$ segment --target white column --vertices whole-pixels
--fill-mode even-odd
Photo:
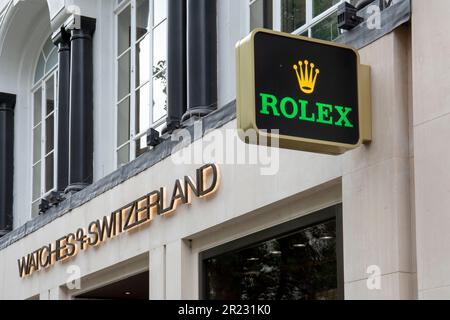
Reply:
[[[166,299],[166,286],[165,279],[166,281],[165,270],[165,260],[166,250],[165,246],[162,246],[151,250],[149,256],[149,282],[150,280],[149,286],[150,300],[162,300]]]
[[[188,243],[183,240],[178,240],[168,244],[166,248],[166,298],[170,300],[177,300],[192,299],[192,286],[197,284],[193,282],[193,278],[191,275],[191,266],[190,262],[191,254],[191,250]]]

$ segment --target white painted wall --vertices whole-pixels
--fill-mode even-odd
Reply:
[[[450,51],[450,22],[448,18],[450,11],[450,1],[436,0],[424,2],[419,0],[413,0],[412,51],[413,81],[412,87],[413,93],[414,141],[415,207],[415,214],[417,229],[418,290],[420,299],[450,299],[450,235],[448,231],[450,227],[450,217],[449,213],[450,201],[450,149],[447,144],[450,139],[450,62],[448,58]]]
[[[361,51],[362,62],[372,66],[373,80],[374,143],[339,157],[282,150],[280,157],[280,172],[275,176],[260,176],[259,165],[223,166],[223,184],[215,198],[208,201],[195,201],[191,208],[183,207],[171,218],[158,218],[148,227],[137,233],[121,236],[98,247],[81,253],[68,264],[58,264],[50,270],[25,279],[18,278],[17,259],[45,244],[118,208],[163,185],[171,185],[175,179],[194,172],[199,165],[175,165],[168,159],[91,201],[0,252],[0,298],[26,298],[39,294],[48,298],[65,297],[58,289],[67,279],[66,267],[72,263],[81,267],[83,277],[101,274],[110,268],[131,258],[147,254],[150,265],[154,265],[150,295],[154,298],[198,298],[197,254],[201,250],[314,211],[340,201],[344,202],[344,253],[346,298],[415,298],[415,265],[413,257],[414,225],[411,216],[409,130],[409,88],[408,29],[402,29],[384,37]],[[18,93],[16,161],[15,166],[15,227],[26,222],[29,209],[31,170],[31,145],[29,97],[29,81],[40,46],[50,28],[45,22],[33,26],[34,34],[27,34],[31,27],[19,23],[13,30],[18,40],[8,40],[9,50],[2,46],[0,54],[0,90]],[[94,40],[94,127],[94,173],[96,181],[114,170],[114,96],[113,17],[111,0],[78,1],[86,14],[97,18],[97,30]],[[235,98],[235,43],[248,32],[247,2],[236,0],[219,0],[218,45],[219,105],[222,106]],[[370,292],[364,284],[368,276],[365,270],[372,264],[379,265],[382,271],[384,285],[382,291]],[[236,128],[236,120],[220,130]],[[186,246],[185,239],[193,239],[192,248]]]

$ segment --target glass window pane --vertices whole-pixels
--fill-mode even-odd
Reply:
[[[167,81],[166,72],[164,71],[155,76],[153,80],[153,122],[155,122],[166,116],[167,112]]]
[[[52,51],[48,59],[46,64],[45,73],[47,73],[54,67],[58,64],[58,53],[56,49]]]
[[[128,52],[118,60],[118,98],[119,102],[123,98],[130,93],[130,71],[131,65],[130,56],[131,58],[130,52]]]
[[[47,118],[46,121],[46,125],[45,129],[46,133],[45,138],[45,144],[46,148],[45,150],[45,154],[47,154],[53,150],[54,148],[54,114],[53,114]]]
[[[154,29],[153,48],[153,66],[157,68],[161,68],[165,68],[167,63],[167,21],[166,21]],[[156,68],[155,73],[160,72]]]
[[[123,102],[118,105],[118,110],[117,115],[118,113],[117,136],[117,145],[120,146],[130,139],[130,99],[126,98]]]
[[[47,60],[52,50],[56,47],[51,40],[51,37],[49,37],[44,45],[43,50],[45,56]]]
[[[286,236],[282,236],[233,252],[227,253],[205,260],[206,294],[208,299],[233,300],[327,300],[338,299],[338,292],[336,248],[336,220],[303,229]]]
[[[273,29],[273,0],[256,0],[251,2],[250,7],[250,24],[251,30],[258,28],[262,28]]]
[[[54,77],[51,77],[46,83],[46,115],[47,115],[54,111],[55,103],[55,92],[54,87],[55,83],[54,81]]]
[[[32,217],[35,217],[39,215],[39,202],[36,202],[32,204]]]
[[[119,55],[125,51],[126,49],[130,47],[131,41],[131,7],[129,6],[121,12],[118,17],[118,53]]]
[[[150,24],[149,17],[150,17],[149,12],[149,0],[137,0],[136,6],[136,39],[139,39],[148,32]]]
[[[36,83],[44,77],[45,67],[45,60],[43,54],[40,54],[38,62],[36,68],[35,74],[35,78],[34,82]]]
[[[150,80],[150,52],[151,48],[150,35],[147,35],[137,44],[136,49],[136,81],[137,87],[145,83]]]
[[[136,134],[142,133],[147,131],[150,127],[150,97],[149,84],[147,84],[137,91],[136,98]]]
[[[41,111],[42,113],[41,105],[42,107],[42,90],[40,87],[34,94],[34,119],[33,123],[35,127],[39,122],[41,122],[42,115]]]
[[[54,186],[54,155],[53,153],[46,157],[45,162],[45,192],[48,192],[52,190]]]
[[[156,25],[160,22],[167,17],[167,0],[154,0],[154,25]]]
[[[339,0],[321,0],[319,1],[315,0],[317,1],[312,1],[313,7],[313,17],[315,17],[319,15],[324,12],[330,8],[334,5],[339,3],[341,1]]]
[[[145,153],[145,152],[149,150],[147,146],[147,137],[145,134],[144,136],[137,140],[136,143],[136,158],[140,156]]]
[[[33,167],[33,202],[41,197],[41,161],[34,166]]]
[[[339,35],[339,31],[337,27],[337,13],[333,13],[332,15],[311,28],[312,32],[312,37],[314,38],[331,41],[336,39]]]
[[[282,30],[289,33],[294,31],[306,23],[306,0],[282,0]]]
[[[128,163],[129,161],[130,151],[130,147],[128,143],[127,145],[123,147],[118,151],[117,162],[118,167],[120,167],[123,165]]]
[[[250,22],[251,30],[255,29],[256,28],[260,28],[264,27],[264,0],[257,0],[250,5]]]
[[[33,131],[33,163],[35,163],[41,159],[41,125],[39,124]]]

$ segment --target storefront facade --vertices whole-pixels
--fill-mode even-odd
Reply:
[[[443,0],[393,1],[376,15],[365,6],[359,13],[367,18],[365,23],[340,36],[335,25],[337,1],[317,7],[313,1],[250,1],[218,0],[216,7],[205,1],[188,0],[185,7],[174,8],[156,0],[128,1],[60,1],[32,0],[0,3],[5,8],[0,19],[0,112],[13,112],[14,129],[8,131],[14,142],[12,155],[4,163],[13,163],[13,179],[3,188],[10,190],[12,224],[0,241],[0,299],[77,299],[136,298],[163,299],[421,299],[450,297],[450,276],[445,272],[450,261],[446,254],[446,228],[450,220],[445,214],[449,186],[446,162],[450,156],[446,147],[449,89],[448,56],[450,41],[445,13],[450,11],[450,2]],[[358,48],[362,64],[371,66],[372,142],[339,156],[244,145],[237,136],[235,44],[255,27],[266,27],[344,43]],[[187,26],[187,37],[171,36],[171,31]],[[149,128],[167,133],[159,137],[147,134]],[[80,14],[84,19],[70,23],[72,13]],[[191,12],[215,12],[214,19],[209,15],[195,15]],[[177,13],[186,24],[172,23]],[[65,44],[70,43],[70,56],[65,56]]]

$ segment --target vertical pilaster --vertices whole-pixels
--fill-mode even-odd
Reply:
[[[95,19],[82,16],[74,16],[66,26],[66,30],[70,30],[71,34],[70,40],[71,46],[70,104],[70,113],[69,180],[69,185],[65,192],[78,192],[93,182],[93,46],[92,39],[95,29],[96,21]]]
[[[168,79],[168,108],[167,127],[165,131],[171,132],[179,127],[183,116],[187,109],[187,66],[186,62],[187,46],[186,22],[187,16],[187,5],[186,0],[168,1],[168,61],[167,65]]]
[[[187,21],[188,34],[188,109],[183,118],[183,121],[187,120],[192,117],[203,117],[217,109],[217,4],[216,0],[188,0],[188,23]]]
[[[12,230],[13,224],[13,181],[14,159],[14,111],[16,99],[15,95],[4,93],[0,93],[0,238]]]
[[[57,183],[57,190],[60,192],[64,192],[69,183],[69,148],[70,108],[70,62],[71,58],[70,41],[70,35],[64,28],[60,28],[52,37],[54,44],[58,46],[58,60],[59,64],[58,81],[58,137],[57,172],[58,176]]]

